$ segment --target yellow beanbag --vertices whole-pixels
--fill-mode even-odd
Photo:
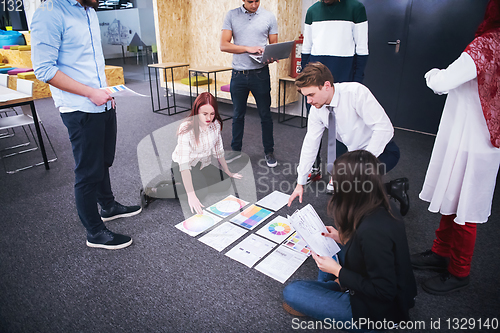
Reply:
[[[208,80],[206,77],[202,76],[198,76],[198,77],[191,77],[191,84],[192,86],[203,85],[208,84],[212,82],[212,79]],[[181,78],[181,83],[186,84],[184,85],[189,85],[189,78],[183,78],[182,80]],[[198,78],[198,82],[197,83],[197,78]]]

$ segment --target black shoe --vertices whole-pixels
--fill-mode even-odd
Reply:
[[[400,203],[400,212],[403,217],[407,214],[410,207],[409,197],[407,193],[409,189],[409,181],[407,177],[395,179],[389,182],[387,186],[388,194],[395,199]]]
[[[224,156],[227,163],[230,163],[237,159],[241,157],[241,151],[226,151]]]
[[[464,278],[457,277],[448,272],[439,275],[434,277],[427,280],[422,284],[422,288],[427,292],[431,294],[438,295],[445,295],[450,293],[456,291],[466,288],[469,284],[470,281],[469,276],[463,277]]]
[[[275,158],[273,153],[269,153],[265,155],[265,157],[266,163],[268,167],[276,167],[277,165],[278,164],[276,159]]]
[[[119,234],[114,233],[105,228],[94,235],[87,233],[87,246],[95,248],[112,249],[121,249],[127,247],[133,243],[131,237]]]
[[[146,194],[145,193],[143,189],[140,190],[141,207],[143,208],[147,208],[149,205],[151,203],[157,200],[155,199],[157,198],[151,197]]]
[[[448,265],[449,259],[441,256],[435,253],[431,249],[424,252],[411,255],[410,258],[413,268],[422,269],[429,269],[441,271],[447,269]]]
[[[107,210],[101,209],[101,218],[104,222],[112,220],[123,217],[128,217],[133,216],[138,214],[142,211],[142,207],[140,206],[125,206],[115,201],[113,206],[109,209]]]

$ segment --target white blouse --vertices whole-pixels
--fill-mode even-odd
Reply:
[[[172,160],[178,163],[180,171],[189,170],[198,163],[201,162],[201,168],[205,167],[211,163],[211,157],[214,156],[218,159],[224,156],[223,144],[221,134],[221,126],[218,121],[214,121],[204,129],[200,128],[199,141],[200,142],[196,143],[194,131],[192,130],[182,134],[178,135],[178,143],[172,155]],[[179,133],[180,132],[189,125],[186,121],[180,125]]]
[[[473,223],[483,223],[487,221],[490,214],[493,194],[500,162],[500,149],[496,148],[491,144],[489,133],[483,113],[478,94],[477,73],[475,63],[469,55],[465,52],[445,70],[433,69],[425,74],[427,85],[437,94],[448,94],[422,190],[419,196],[422,200],[430,202],[429,211],[436,212],[446,215],[456,214],[455,222],[462,225],[466,222]]]

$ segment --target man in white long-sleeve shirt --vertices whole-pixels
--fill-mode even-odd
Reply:
[[[329,148],[335,145],[335,139],[345,144],[349,151],[360,150],[366,150],[377,156],[381,163],[385,164],[385,172],[390,171],[398,163],[400,155],[398,146],[392,141],[394,129],[390,120],[384,110],[366,86],[356,82],[333,83],[333,76],[327,67],[321,63],[315,62],[307,65],[297,78],[295,83],[298,89],[306,98],[311,107],[308,122],[308,127],[301,151],[300,160],[297,170],[297,185],[289,200],[289,205],[297,196],[302,203],[303,185],[307,184],[307,177],[316,157],[324,130],[328,128],[332,120],[336,128],[330,128],[328,138],[328,166],[332,165],[335,158],[334,152]],[[394,192],[393,197],[400,201],[402,214],[406,214],[409,205],[406,193],[408,187],[407,178],[391,181],[387,186],[388,192]],[[327,188],[328,191],[333,191],[333,185],[330,181]],[[332,167],[327,167],[329,173]]]

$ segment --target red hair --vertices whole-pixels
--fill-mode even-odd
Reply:
[[[200,108],[205,105],[211,105],[215,112],[215,116],[213,122],[218,121],[220,125],[221,131],[223,125],[221,117],[218,111],[218,104],[215,98],[212,94],[207,92],[203,92],[194,100],[193,106],[190,113],[187,118],[187,126],[182,126],[185,123],[181,124],[182,129],[179,130],[178,135],[183,134],[193,130],[194,132],[196,143],[200,142],[199,141],[199,135],[200,131],[199,126],[199,118],[198,116]]]

